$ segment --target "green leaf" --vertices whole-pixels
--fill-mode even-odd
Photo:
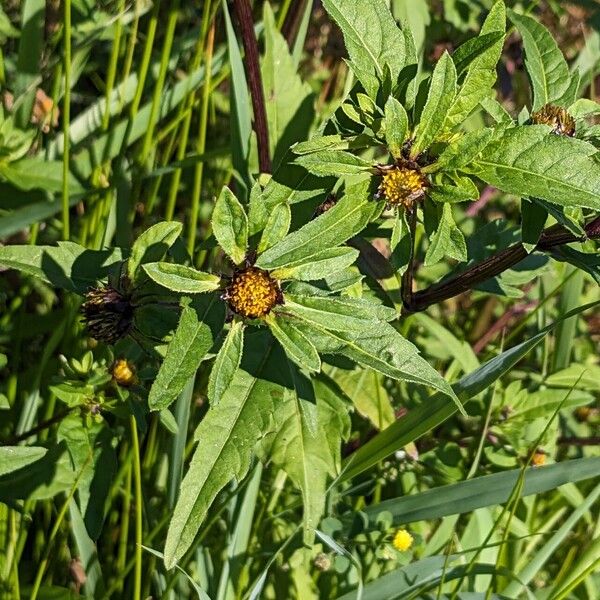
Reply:
[[[279,319],[270,315],[266,320],[269,327],[274,336],[278,340],[288,357],[301,367],[311,371],[319,371],[321,367],[321,361],[318,352],[307,336],[282,314]]]
[[[522,37],[525,53],[525,64],[533,89],[533,99],[532,110],[538,110],[543,106],[561,97],[570,85],[570,75],[568,65],[560,49],[546,28],[534,18],[509,10],[510,20],[514,23]]]
[[[489,33],[483,33],[466,41],[457,48],[452,55],[453,61],[456,67],[458,78],[470,67],[470,65],[483,55],[486,51],[495,46],[504,38],[504,31],[500,29],[497,31],[493,31]]]
[[[479,190],[471,178],[460,176],[454,174],[450,177],[445,172],[440,181],[437,177],[434,181],[432,187],[427,190],[427,196],[436,203],[455,203],[476,200],[481,196]]]
[[[217,355],[212,369],[209,378],[207,389],[207,395],[212,406],[217,404],[228,388],[241,362],[244,337],[244,324],[239,321],[233,321],[231,325],[230,329]]]
[[[248,220],[244,208],[229,188],[224,186],[215,204],[212,217],[213,232],[220,246],[233,261],[237,265],[243,262],[245,258],[248,244]]]
[[[425,257],[425,266],[431,266],[446,257],[453,258],[461,263],[467,261],[467,252],[466,243],[463,234],[457,226],[452,215],[452,208],[448,202],[438,206],[438,223],[437,228],[430,240],[430,244]]]
[[[309,85],[303,82],[297,72],[297,66],[290,53],[288,44],[277,28],[270,3],[265,3],[263,10],[265,53],[261,65],[261,70],[269,135],[270,154],[274,165],[279,164],[292,144],[306,138],[315,116],[314,105],[314,95]]]
[[[233,479],[239,482],[248,472],[253,449],[259,438],[272,430],[272,413],[283,397],[283,387],[274,381],[281,381],[276,371],[284,359],[273,348],[271,335],[266,332],[259,332],[246,337],[246,344],[252,350],[245,353],[241,366],[236,372],[230,385],[219,403],[209,409],[196,431],[195,438],[199,442],[181,486],[180,494],[170,524],[165,545],[165,565],[171,569],[192,544],[209,508],[217,494]]]
[[[97,282],[106,278],[109,273],[113,272],[122,259],[121,250],[117,249],[96,251],[87,249],[73,242],[63,241],[56,246],[17,245],[0,247],[0,265],[27,273],[58,287],[83,294],[88,288],[94,286]]]
[[[309,322],[333,330],[351,332],[363,331],[378,321],[390,321],[398,317],[395,309],[363,299],[348,297],[338,297],[310,296],[286,294],[286,303],[275,310],[284,314],[291,314]]]
[[[42,447],[8,446],[0,446],[0,477],[25,467],[41,459],[47,453],[47,449]]]
[[[294,162],[302,166],[312,174],[318,176],[340,176],[357,174],[370,171],[373,166],[371,163],[353,154],[340,150],[322,150],[298,156]]]
[[[53,193],[61,192],[63,183],[63,165],[61,161],[43,160],[39,158],[23,158],[17,161],[9,163],[0,162],[0,178],[8,181],[18,189],[27,191],[38,189]],[[85,190],[73,175],[69,174],[69,195],[83,194]]]
[[[449,171],[459,169],[471,162],[488,144],[492,139],[494,134],[494,130],[490,128],[484,128],[466,133],[448,145],[440,155],[434,164],[429,167],[424,167],[424,172],[431,172],[435,170],[442,169]]]
[[[465,78],[459,89],[455,99],[448,111],[446,120],[444,124],[444,129],[449,131],[464,121],[478,106],[483,99],[489,96],[497,77],[496,68],[501,55],[504,42],[504,35],[506,27],[506,9],[503,1],[498,1],[491,9],[481,29],[480,38],[491,34],[500,35],[496,42],[486,49],[481,51],[480,55],[469,64]]]
[[[506,192],[520,196],[538,197],[565,207],[576,206],[600,210],[600,171],[597,160],[594,156],[597,152],[594,146],[581,140],[550,134],[547,125],[530,125],[510,128],[500,134],[499,138],[486,146],[479,157],[472,163],[473,171],[480,178]]]
[[[165,358],[150,390],[148,404],[152,411],[161,410],[169,406],[181,392],[188,381],[195,373],[200,363],[211,348],[224,323],[225,315],[225,304],[214,294],[197,297],[198,299],[184,306],[178,326],[168,346]]]
[[[442,128],[448,112],[456,95],[456,71],[452,59],[448,53],[444,52],[434,69],[432,76],[427,100],[414,134],[415,141],[411,149],[411,157],[415,158],[430,146]]]
[[[154,225],[141,234],[134,243],[132,248],[130,257],[128,261],[128,274],[131,281],[134,281],[138,275],[138,269],[142,264],[156,262],[162,259],[181,233],[182,228],[182,224],[177,222],[162,222]]]
[[[294,389],[286,389],[283,400],[277,404],[274,416],[274,426],[271,432],[261,441],[264,457],[285,471],[302,492],[303,508],[304,540],[309,545],[313,544],[314,532],[325,509],[327,478],[335,476],[340,470],[340,439],[347,439],[350,429],[350,422],[345,404],[340,398],[339,394],[327,380],[319,378],[313,379],[313,384],[291,368],[295,384]]]
[[[342,30],[346,47],[356,74],[370,96],[374,98],[377,92],[377,81],[382,82],[384,78],[385,66],[389,66],[392,82],[396,82],[405,62],[405,43],[403,34],[396,24],[384,0],[372,0],[366,3],[361,0],[324,0],[323,5]]]
[[[327,150],[347,150],[350,146],[348,139],[344,138],[340,134],[322,136],[318,135],[305,142],[300,142],[290,147],[294,154],[299,155],[309,154],[320,151]]]
[[[363,511],[374,521],[377,514],[384,510],[391,513],[395,523],[406,523],[423,520],[430,520],[453,514],[469,512],[481,507],[502,504],[508,501],[516,485],[522,469],[513,470],[484,476],[454,484],[443,486],[420,493],[384,501],[370,506]],[[570,482],[576,482],[600,476],[600,457],[579,459],[569,460],[549,466],[527,468],[522,492],[522,496],[526,496],[543,493]]]
[[[179,293],[190,294],[204,293],[218,289],[221,281],[219,277],[199,271],[193,268],[182,265],[162,262],[155,262],[143,265],[143,268],[147,275],[156,283],[168,289]]]
[[[395,159],[401,158],[403,145],[407,138],[409,129],[408,116],[405,109],[399,101],[390,96],[385,106],[385,137],[390,152]]]
[[[289,230],[291,222],[291,211],[288,203],[276,205],[272,210],[269,215],[258,246],[257,251],[260,254],[280,241],[286,236]]]
[[[323,250],[337,246],[358,233],[382,210],[382,204],[369,201],[367,181],[348,188],[345,196],[332,208],[289,235],[280,242],[261,255],[256,262],[257,267],[265,269],[274,269],[296,264],[318,256]]]
[[[66,442],[72,461],[74,470],[78,475],[78,502],[87,532],[92,540],[96,540],[101,533],[105,512],[105,506],[117,467],[117,459],[112,443],[112,435],[109,429],[102,423],[93,423],[87,427],[80,413],[71,413],[62,420],[57,431],[57,440]]]
[[[340,272],[354,263],[359,254],[357,249],[346,247],[336,247],[321,252],[300,263],[277,269],[272,272],[273,277],[282,280],[291,279],[303,281],[311,281],[321,279],[333,274]]]

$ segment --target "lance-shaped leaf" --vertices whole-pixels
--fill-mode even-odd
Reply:
[[[454,221],[450,204],[446,203],[437,207],[438,217],[438,223],[435,232],[431,237],[430,244],[425,257],[425,265],[429,266],[435,264],[447,256],[461,262],[467,261],[467,249],[465,239],[462,233]]]
[[[270,314],[266,320],[272,333],[279,342],[289,358],[301,367],[311,371],[319,371],[321,367],[321,361],[318,352],[307,336],[290,321],[284,317],[279,319]]]
[[[172,568],[192,544],[209,508],[217,494],[232,480],[240,481],[246,474],[249,468],[253,449],[259,438],[272,430],[271,415],[283,397],[283,391],[277,371],[284,359],[273,350],[272,338],[268,332],[261,332],[247,336],[246,343],[250,351],[244,353],[244,358],[230,385],[218,404],[210,408],[197,429],[195,439],[199,441],[187,473],[182,482],[180,493],[167,535],[164,554],[167,568]]]
[[[501,133],[499,138],[486,146],[478,158],[473,161],[472,170],[480,178],[506,192],[521,196],[537,197],[565,207],[582,207],[600,210],[600,170],[595,147],[581,140],[550,134],[549,128],[543,125],[513,127]]]
[[[154,262],[161,260],[169,249],[175,242],[182,230],[182,224],[177,222],[162,222],[154,225],[142,233],[136,240],[133,245],[127,267],[129,279],[133,282],[138,274],[138,269],[142,264]]]
[[[282,280],[291,279],[303,281],[314,281],[342,271],[354,263],[359,254],[357,249],[346,247],[336,247],[321,252],[297,264],[290,265],[286,267],[274,270],[272,274],[274,278]]]
[[[202,272],[193,268],[182,265],[162,262],[156,262],[143,265],[143,269],[150,278],[158,284],[170,290],[180,293],[193,294],[202,293],[218,289],[220,285],[220,277]]]
[[[479,38],[483,39],[490,35],[500,35],[496,41],[478,55],[467,67],[467,73],[449,110],[444,125],[445,130],[451,129],[463,122],[479,104],[483,99],[490,95],[490,91],[496,80],[496,67],[501,54],[504,42],[504,34],[506,27],[506,10],[504,2],[500,1],[493,6],[482,27]],[[458,58],[461,62],[466,59],[457,52]]]
[[[340,392],[332,382],[320,377],[308,381],[290,364],[291,376],[294,382],[292,389],[287,389],[282,402],[277,404],[274,416],[275,423],[272,431],[261,443],[261,449],[265,459],[269,460],[285,471],[302,492],[304,536],[305,543],[312,544],[315,530],[323,514],[325,506],[327,478],[335,476],[339,472],[341,439],[347,439],[350,429],[350,420]]]
[[[449,109],[453,102],[456,92],[456,70],[452,59],[448,53],[444,52],[434,69],[432,76],[427,100],[415,131],[415,140],[411,150],[411,157],[416,157],[430,146],[442,128]]]
[[[171,404],[181,392],[186,384],[196,371],[200,363],[212,346],[223,325],[225,317],[225,304],[214,294],[200,296],[192,302],[184,306],[178,326],[169,344],[165,358],[149,393],[148,403],[151,410],[162,410]]]
[[[351,332],[362,331],[378,321],[391,321],[397,317],[396,311],[392,308],[361,299],[348,297],[332,297],[310,296],[286,294],[286,304],[275,309],[284,314],[291,314],[309,322],[334,330]]]
[[[317,176],[340,176],[357,174],[370,171],[373,165],[369,162],[353,154],[340,150],[322,150],[306,154],[299,155],[294,162],[302,166],[311,173]]]
[[[510,9],[509,14],[510,20],[514,23],[522,37],[525,51],[525,64],[533,89],[533,110],[537,110],[546,104],[559,99],[567,90],[571,81],[568,65],[561,51],[547,29],[535,19],[529,16],[518,14]]]
[[[244,208],[229,188],[224,186],[215,204],[212,217],[213,232],[220,246],[236,265],[241,263],[245,259],[248,243],[248,220]]]
[[[409,126],[408,117],[406,111],[400,102],[394,98],[390,96],[385,106],[385,137],[389,150],[393,157],[397,159],[401,157],[403,145],[407,138]]]
[[[372,97],[376,96],[377,88],[373,83],[384,81],[385,66],[388,66],[392,81],[396,82],[405,62],[405,41],[401,31],[396,24],[387,4],[382,0],[371,0],[367,2],[360,0],[324,0],[323,5],[342,30],[346,47],[357,77]]]
[[[368,182],[363,182],[347,189],[346,195],[334,206],[328,211],[289,235],[280,242],[269,249],[258,258],[256,266],[265,269],[274,269],[300,263],[302,261],[319,255],[323,250],[337,246],[346,241],[358,233],[374,218],[382,211],[382,204],[371,201],[368,196]]]
[[[259,254],[271,247],[283,239],[288,233],[291,221],[291,211],[288,203],[284,203],[277,205],[271,210],[266,222],[257,250]]]
[[[234,321],[231,325],[230,329],[217,355],[212,369],[209,378],[207,389],[207,395],[212,406],[217,404],[229,386],[240,364],[242,356],[244,335],[244,324],[240,321]]]
[[[358,364],[371,368],[394,379],[410,382],[431,387],[450,397],[464,414],[464,409],[449,384],[429,363],[420,356],[417,348],[402,336],[388,323],[373,321],[360,331],[334,331],[314,321],[296,315],[298,323],[320,352],[324,354],[342,354]]]
[[[67,241],[60,241],[57,246],[11,245],[0,247],[0,265],[17,270],[36,277],[57,287],[80,293],[84,293],[87,289],[106,277],[112,272],[118,272],[122,255],[120,249],[102,250],[89,250],[78,244]]]

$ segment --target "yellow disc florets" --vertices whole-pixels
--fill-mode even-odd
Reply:
[[[397,550],[401,552],[406,551],[410,549],[413,543],[414,539],[410,533],[404,529],[399,529],[396,533],[393,540],[393,545]]]
[[[539,110],[532,113],[531,118],[532,123],[537,124],[544,124],[552,127],[552,132],[558,135],[562,135],[571,137],[575,135],[575,119],[570,115],[566,109],[551,104],[547,104]]]
[[[125,387],[131,386],[137,381],[135,368],[133,364],[125,359],[117,359],[112,368],[112,374],[115,381],[118,385]]]
[[[270,276],[268,272],[255,267],[249,267],[245,269],[236,271],[229,286],[224,293],[223,297],[234,312],[244,317],[253,319],[263,317],[268,314],[275,305],[282,303],[282,295],[278,282]]]
[[[387,202],[391,206],[398,206],[406,208],[411,208],[415,202],[423,197],[427,185],[427,181],[424,175],[418,169],[404,167],[395,167],[384,173],[383,178],[379,186],[379,193]]]

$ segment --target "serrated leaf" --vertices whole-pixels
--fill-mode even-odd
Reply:
[[[390,96],[385,106],[385,137],[389,150],[393,157],[397,159],[402,156],[402,150],[404,143],[407,139],[409,126],[408,117],[406,111],[399,101]]]
[[[465,78],[458,91],[455,99],[448,111],[444,129],[447,130],[452,129],[461,123],[475,110],[482,100],[488,96],[497,78],[496,67],[501,55],[504,42],[504,34],[506,27],[506,9],[503,1],[498,1],[491,9],[482,27],[479,38],[491,34],[501,34],[498,40],[485,50],[469,64]]]
[[[178,222],[162,222],[154,225],[142,233],[133,244],[127,266],[129,279],[133,281],[137,278],[139,267],[143,264],[156,262],[162,259],[181,233],[182,228],[182,224]]]
[[[294,315],[312,323],[323,326],[333,330],[351,332],[362,331],[378,321],[390,321],[398,317],[395,309],[363,299],[347,297],[335,297],[286,294],[286,302],[283,306],[277,307],[276,311],[281,313]]]
[[[314,175],[321,177],[326,176],[334,176],[339,177],[345,175],[351,175],[366,172],[372,169],[373,165],[369,162],[351,153],[340,150],[322,150],[298,156],[294,162],[307,170]]]
[[[212,406],[217,404],[230,385],[240,364],[242,356],[244,336],[244,323],[235,320],[231,325],[230,329],[217,355],[212,369],[209,378],[207,389],[207,395]]]
[[[272,338],[268,332],[260,332],[246,338],[246,344],[250,351],[244,353],[244,358],[229,387],[219,403],[209,409],[196,431],[195,438],[199,442],[181,486],[181,490],[168,531],[164,551],[166,568],[172,568],[191,545],[216,495],[233,479],[239,482],[248,471],[254,446],[260,437],[272,430],[271,416],[277,404],[283,397],[283,389],[279,383],[280,379],[273,371],[282,359],[273,349]]]
[[[292,144],[306,137],[314,118],[314,95],[310,86],[302,81],[297,72],[297,66],[290,53],[288,44],[277,28],[270,3],[265,3],[263,13],[265,52],[261,65],[261,70],[269,135],[270,154],[274,165],[278,165]]]
[[[445,203],[438,207],[438,223],[437,228],[430,240],[430,244],[425,257],[425,265],[428,266],[435,264],[444,258],[449,257],[464,263],[467,259],[467,251],[465,239],[462,233],[456,224],[452,215],[452,209],[450,203]]]
[[[489,49],[497,44],[504,36],[504,32],[500,30],[487,33],[483,33],[466,41],[457,48],[452,55],[453,60],[455,64],[457,72],[457,76],[460,78],[462,74],[466,71],[473,62],[479,58]]]
[[[473,200],[477,200],[480,196],[479,190],[473,181],[468,177],[454,175],[451,177],[444,177],[441,183],[435,182],[427,191],[427,196],[438,203],[455,203]]]
[[[353,264],[360,253],[353,248],[345,247],[337,247],[329,250],[325,250],[306,261],[297,264],[274,270],[272,274],[274,278],[282,280],[291,279],[302,281],[312,281],[324,278],[328,276],[339,272]]]
[[[315,152],[326,150],[347,150],[349,147],[349,141],[338,134],[322,136],[318,135],[311,139],[305,142],[301,142],[294,144],[291,148],[292,152],[297,155],[309,154]]]
[[[381,82],[384,78],[385,64],[389,67],[392,81],[396,82],[405,62],[405,42],[401,31],[397,26],[384,0],[371,0],[367,2],[360,0],[324,0],[323,5],[327,11],[338,24],[344,36],[344,41],[357,76],[371,97],[375,98],[377,91],[377,81]]]
[[[346,407],[333,386],[324,379],[317,378],[310,381],[304,378],[291,367],[295,385],[292,389],[286,391],[282,402],[278,403],[274,414],[275,426],[260,444],[267,459],[285,471],[302,492],[304,536],[305,543],[312,544],[316,528],[325,509],[327,479],[334,476],[339,472],[341,439],[346,439],[351,426]]]
[[[414,134],[415,141],[411,149],[411,157],[416,157],[429,147],[443,127],[448,112],[454,100],[456,93],[456,72],[452,57],[445,51],[433,70],[427,100]]]
[[[151,410],[161,410],[169,406],[181,392],[188,381],[194,374],[203,358],[213,345],[216,338],[222,328],[225,317],[225,305],[215,294],[199,296],[198,299],[184,306],[178,326],[167,348],[166,355],[149,393],[148,404]]]
[[[24,468],[33,463],[41,459],[48,451],[46,448],[40,447],[12,446],[0,446],[0,477],[17,470]]]
[[[229,188],[224,186],[214,206],[212,218],[213,232],[219,244],[224,251],[232,260],[237,265],[243,262],[245,258],[248,244],[248,220],[246,214],[242,205]]]
[[[286,319],[284,315],[280,317],[272,316],[267,317],[267,323],[275,338],[279,341],[287,356],[294,362],[302,368],[312,371],[319,371],[321,367],[321,361],[318,352],[307,336],[290,321]]]
[[[270,213],[265,226],[256,252],[260,254],[280,241],[286,236],[289,230],[291,222],[291,211],[288,203],[284,203],[275,206]]]
[[[89,250],[73,242],[63,241],[56,246],[10,245],[0,247],[0,265],[32,275],[57,287],[80,293],[84,293],[89,287],[94,286],[97,282],[106,278],[109,273],[115,270],[122,258],[121,249],[103,250]]]
[[[358,184],[347,189],[346,195],[334,206],[323,214],[287,236],[280,242],[261,255],[256,262],[256,266],[265,269],[274,269],[296,264],[318,256],[323,250],[337,246],[358,233],[381,211],[382,206],[378,203],[368,200],[368,182]]]
[[[522,37],[525,53],[525,64],[533,89],[533,99],[532,110],[538,110],[543,106],[561,97],[569,87],[570,77],[568,65],[561,51],[549,32],[538,20],[526,15],[521,15],[509,9],[510,20],[514,23]]]
[[[443,169],[447,171],[459,169],[473,160],[487,145],[492,139],[494,134],[494,130],[490,128],[482,128],[462,135],[458,140],[451,143],[445,148],[436,161],[431,167],[426,167],[423,172],[430,172],[435,169]]]
[[[503,132],[498,139],[488,144],[481,154],[472,164],[478,177],[506,192],[520,196],[538,197],[565,207],[576,206],[600,210],[600,171],[595,147],[581,140],[550,134],[548,127],[543,125],[530,125],[510,128]]]
[[[63,165],[62,161],[43,160],[39,158],[23,158],[17,161],[9,163],[0,162],[0,179],[5,179],[20,190],[28,191],[38,189],[53,193],[61,192],[63,184]],[[85,190],[73,175],[69,172],[69,195],[83,194]]]
[[[179,293],[192,294],[202,293],[218,289],[221,281],[219,277],[199,271],[193,268],[177,264],[161,262],[156,262],[143,265],[143,269],[152,280],[163,287]]]

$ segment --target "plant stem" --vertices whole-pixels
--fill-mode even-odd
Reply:
[[[70,236],[69,207],[69,169],[70,147],[69,131],[70,123],[70,93],[71,71],[71,0],[64,0],[64,28],[63,32],[64,48],[64,80],[65,86],[63,102],[63,134],[64,138],[63,155],[62,207],[63,240],[68,240]]]
[[[410,303],[405,303],[404,308],[407,313],[418,312],[424,310],[430,306],[458,295],[472,288],[479,283],[498,275],[512,267],[528,256],[528,252],[520,242],[505,249],[483,261],[468,268],[458,275],[444,282],[433,285],[414,294]],[[555,225],[543,231],[535,250],[545,252],[562,245],[600,238],[600,216],[588,224],[585,228],[586,235],[582,237],[577,237],[561,225]]]
[[[407,209],[407,219],[410,231],[410,253],[407,267],[402,277],[401,286],[401,295],[404,307],[409,307],[413,305],[413,299],[414,295],[413,290],[413,286],[415,266],[415,240],[417,213],[416,209]]]
[[[269,149],[269,142],[264,93],[261,79],[257,41],[255,35],[251,8],[249,0],[233,0],[245,52],[245,59],[244,63],[252,100],[254,116],[254,127],[257,137],[259,165],[261,173],[270,173],[272,168]]]
[[[46,429],[59,422],[74,409],[68,408],[58,413],[52,417],[38,424],[34,427],[9,439],[0,441],[0,446],[14,445]]]
[[[135,418],[132,414],[130,417],[130,426],[132,439],[133,455],[133,469],[135,492],[135,560],[134,583],[134,589],[133,600],[141,600],[142,557],[142,495],[141,474],[140,451],[139,440]]]

